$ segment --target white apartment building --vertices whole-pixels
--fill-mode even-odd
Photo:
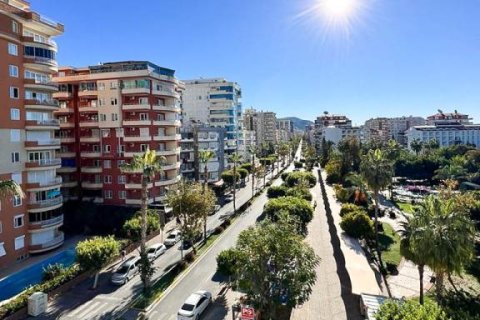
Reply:
[[[273,112],[265,111],[258,111],[252,108],[245,111],[244,120],[243,122],[245,129],[253,131],[256,133],[256,141],[257,145],[272,143],[275,144],[277,143],[277,125],[276,114]]]
[[[393,139],[402,145],[406,145],[405,131],[414,126],[424,125],[426,120],[421,117],[415,117],[411,116],[407,117],[401,117],[389,118],[385,117],[373,118],[366,121],[363,127],[363,138],[365,142],[374,141],[380,143],[387,143],[388,141]]]
[[[314,135],[315,147],[318,153],[321,148],[323,138],[328,141],[328,139],[333,139],[332,142],[337,143],[342,139],[337,139],[342,136],[353,135],[359,137],[359,129],[353,130],[352,123],[350,119],[343,115],[339,115],[324,113],[324,115],[317,117],[314,123]],[[338,128],[341,130],[334,130],[334,128]],[[342,131],[343,128],[346,131]]]
[[[330,141],[334,143],[334,145],[338,145],[339,142],[344,139],[353,138],[360,140],[360,128],[358,127],[338,127],[330,126],[328,127],[324,127],[322,130],[322,135],[325,139],[326,141]]]
[[[278,119],[276,120],[277,130],[277,141],[287,142],[288,141],[292,139],[294,135],[294,128],[293,123],[291,120],[285,119]]]

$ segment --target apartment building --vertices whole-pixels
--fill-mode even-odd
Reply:
[[[480,148],[480,124],[473,124],[471,118],[465,114],[461,114],[456,111],[452,113],[445,113],[440,110],[437,114],[427,117],[427,124],[425,125],[410,127],[406,133],[408,149],[411,149],[411,143],[415,140],[417,140],[425,143],[431,140],[436,140],[440,147],[444,147],[457,144],[470,144]]]
[[[255,131],[243,129],[240,133],[239,135],[238,150],[238,154],[241,155],[244,160],[249,161],[251,160],[252,155],[251,150],[252,152],[252,147],[256,147],[257,143],[256,142],[256,135]]]
[[[425,119],[421,117],[407,116],[402,117],[386,118],[373,118],[366,121],[363,130],[364,137],[365,141],[373,141],[381,143],[386,143],[390,140],[394,140],[400,144],[406,146],[407,143],[405,135],[406,130],[413,126],[425,125]]]
[[[222,78],[211,78],[209,79],[203,79],[185,80],[185,89],[182,95],[182,114],[184,122],[193,122],[202,123],[211,127],[224,128],[226,131],[226,137],[224,149],[226,154],[230,155],[236,152],[238,143],[238,137],[241,126],[240,120],[242,116],[242,109],[241,100],[242,94],[240,86],[235,82],[228,81]]]
[[[275,144],[277,143],[277,124],[276,115],[274,112],[264,111],[258,111],[252,108],[246,110],[243,120],[244,128],[247,130],[255,131],[256,135],[256,141],[257,145],[268,144],[270,143]]]
[[[281,141],[286,142],[292,139],[294,135],[294,126],[292,121],[287,119],[277,119],[276,121],[277,133],[277,141]]]
[[[147,61],[121,61],[80,68],[62,67],[53,80],[59,85],[59,91],[53,95],[59,101],[60,107],[55,113],[60,123],[58,137],[61,142],[60,154],[62,161],[59,171],[63,179],[62,193],[66,199],[79,199],[107,205],[127,205],[136,206],[141,204],[141,175],[137,173],[125,173],[120,170],[120,165],[131,160],[133,156],[142,154],[148,149],[157,151],[157,155],[166,157],[163,169],[148,185],[148,202],[152,203],[164,200],[167,188],[177,183],[180,178],[180,108],[179,103],[183,84],[175,78],[175,70],[164,68]]]
[[[199,157],[199,152],[207,150],[213,151],[215,156],[207,162],[208,176],[208,182],[214,182],[218,181],[227,164],[224,151],[224,144],[226,132],[225,128],[210,127],[205,125],[191,124],[184,124],[181,128],[181,153],[180,155],[182,176],[187,180],[205,181],[204,170],[206,165],[201,163]]]
[[[359,130],[352,130],[352,123],[350,119],[343,115],[330,114],[326,112],[322,116],[318,116],[314,123],[314,127],[313,138],[317,152],[321,151],[321,146],[323,139],[333,139],[332,142],[337,143],[339,142],[338,137],[346,137],[347,134],[352,134],[356,136]],[[330,129],[326,128],[340,128],[340,130]],[[342,129],[347,129],[347,130],[342,133]]]
[[[55,137],[55,133],[59,128],[59,123],[53,117],[54,110],[58,109],[58,105],[52,98],[52,94],[57,91],[57,86],[51,82],[51,75],[57,71],[56,53],[58,48],[52,38],[61,35],[65,29],[63,25],[46,18],[31,10],[28,2],[20,0],[2,0],[0,4],[0,98],[1,103],[0,114],[0,180],[14,180],[20,184],[26,195],[24,199],[17,197],[0,199],[0,268],[4,267],[26,258],[31,254],[41,253],[62,246],[65,235],[58,229],[63,225],[62,200],[60,192],[61,180],[56,171],[60,166],[60,161],[57,157],[57,151],[60,147],[60,142]]]

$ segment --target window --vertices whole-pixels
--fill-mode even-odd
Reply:
[[[126,176],[124,175],[119,175],[117,178],[118,184],[125,184],[126,182]]]
[[[6,254],[6,252],[4,246],[4,242],[0,242],[0,257],[5,256]]]
[[[111,105],[113,106],[117,105],[118,101],[117,102],[117,98],[113,98],[109,99],[111,100]]]
[[[105,199],[112,199],[112,190],[105,190],[105,194],[103,195],[105,195]]]
[[[16,108],[11,108],[10,111],[11,120],[20,120],[20,110]]]
[[[19,152],[13,152],[12,151],[11,156],[12,163],[16,163],[20,162],[19,156]]]
[[[105,84],[103,83],[98,83],[98,90],[103,91],[101,90],[105,90]]]
[[[112,176],[110,175],[105,175],[104,178],[104,183],[109,184],[113,183],[112,182]]]
[[[10,98],[17,99],[19,98],[19,91],[18,87],[10,87],[9,91],[10,95]]]
[[[112,121],[118,121],[118,114],[116,113],[112,113],[111,115]]]
[[[140,113],[140,120],[148,120],[148,114],[144,113]]]
[[[22,174],[17,172],[18,173],[12,173],[11,177],[13,181],[14,180],[18,184],[22,184]]]
[[[18,54],[18,47],[17,45],[12,43],[8,43],[8,53],[11,55],[17,56]]]
[[[24,215],[18,215],[14,217],[14,228],[18,228],[23,226],[24,224]]]
[[[3,231],[3,228],[2,221],[0,221],[0,235]]]
[[[109,153],[111,150],[111,146],[109,145],[104,145],[104,153]]]
[[[14,20],[12,20],[12,31],[13,33],[17,33],[19,32],[18,23]]]
[[[24,241],[25,237],[24,235],[16,238],[15,239],[15,250],[18,250],[24,248]]]
[[[18,207],[22,205],[22,200],[20,196],[16,195],[12,197],[12,203],[13,207]]]
[[[117,89],[118,85],[117,81],[114,81],[110,82],[110,89]]]
[[[140,146],[140,150],[143,152],[147,151],[148,145],[146,144],[141,144]]]
[[[118,195],[119,199],[126,199],[126,191],[124,190],[122,190],[118,192]]]
[[[20,142],[20,130],[18,129],[11,129],[10,132],[10,142]]]
[[[17,79],[19,75],[18,74],[18,66],[14,65],[9,65],[9,76],[13,77],[17,77]]]
[[[106,114],[100,114],[100,121],[106,121]]]
[[[125,160],[117,160],[117,166],[119,167],[124,164],[125,164]]]
[[[111,168],[111,160],[104,160],[104,168]]]

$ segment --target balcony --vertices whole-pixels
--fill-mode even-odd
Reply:
[[[154,126],[180,126],[181,124],[180,120],[154,120],[153,123]]]
[[[49,119],[45,120],[26,120],[25,125],[25,129],[28,130],[56,130],[60,128],[59,123],[59,121],[55,119]]]
[[[172,148],[170,149],[160,150],[156,150],[156,154],[160,156],[164,156],[175,155],[180,153],[180,148]]]
[[[79,91],[78,94],[79,97],[94,97],[98,95],[98,91],[97,90],[92,88],[93,89],[87,89]]]
[[[122,88],[121,93],[124,94],[149,94],[150,92],[150,88],[142,87],[131,87],[127,88]]]
[[[76,167],[68,167],[64,166],[64,167],[59,168],[55,171],[58,173],[73,173],[77,171]]]
[[[63,143],[74,143],[75,141],[75,137],[60,137],[60,142]]]
[[[38,253],[54,249],[60,246],[64,243],[64,236],[63,232],[58,231],[58,236],[55,237],[51,240],[42,244],[34,245],[29,245],[28,248],[30,253]]]
[[[94,127],[94,128],[98,127],[99,121],[97,120],[80,120],[79,125],[79,126],[83,128],[84,127]]]
[[[47,91],[51,91],[55,92],[58,91],[58,84],[54,82],[46,81],[39,81],[35,79],[25,78],[24,80],[24,84],[25,88],[36,89]]]
[[[125,189],[141,189],[142,187],[141,183],[139,182],[130,182],[125,184]],[[148,190],[149,189],[153,187],[153,183],[148,183],[147,186]]]
[[[68,188],[77,187],[78,185],[78,181],[64,181],[62,184],[62,188]],[[58,173],[58,170],[57,171]]]
[[[162,170],[166,171],[170,170],[179,169],[180,167],[180,162],[175,162],[177,163],[170,164],[166,163],[168,164],[162,165]]]
[[[181,140],[181,135],[179,134],[172,134],[170,135],[159,135],[153,136],[153,140],[156,141],[177,141]]]
[[[28,226],[30,230],[34,231],[35,230],[43,229],[52,227],[56,226],[60,227],[59,226],[63,225],[64,217],[62,213],[61,215],[44,220],[40,221],[30,222]]]
[[[57,177],[53,179],[48,181],[34,182],[27,182],[26,187],[27,191],[44,191],[52,188],[59,187],[61,186],[62,182],[62,177],[58,176]]]
[[[149,135],[129,135],[125,135],[123,139],[126,142],[148,142],[152,140],[152,137]]]
[[[25,163],[25,167],[28,169],[33,169],[47,167],[55,167],[60,168],[61,164],[61,159],[41,159],[43,160],[31,161]]]
[[[102,189],[103,187],[103,183],[101,182],[96,182],[84,181],[82,182],[82,186],[83,188],[92,189]]]
[[[30,212],[39,212],[44,211],[53,210],[62,206],[63,201],[63,197],[61,196],[57,196],[59,197],[44,200],[32,201],[30,201],[27,205],[27,210]]]
[[[124,103],[122,106],[122,110],[127,110],[125,111],[132,110],[149,110],[151,109],[150,104],[139,104],[141,103],[133,104],[128,104]]]
[[[56,153],[57,157],[64,158],[71,158],[76,157],[76,153],[73,151],[57,151]]]
[[[44,110],[51,110],[53,111],[58,110],[59,106],[58,102],[55,100],[48,99],[44,100],[34,99],[25,99],[24,102],[25,108],[29,109]]]
[[[80,113],[85,112],[98,112],[98,107],[94,105],[83,105],[85,106],[80,106],[78,110],[79,110]]]
[[[48,140],[29,140],[24,142],[26,150],[36,150],[47,149],[60,148],[60,142],[62,142],[58,139],[52,139]]]
[[[154,90],[156,89],[152,90],[152,94],[155,95],[165,96],[174,97],[174,98],[179,99],[180,97],[179,93],[178,93],[173,90],[166,89],[158,90]]]
[[[92,158],[96,158],[101,157],[101,152],[99,151],[81,151],[81,157]]]
[[[90,143],[93,142],[100,142],[100,136],[81,136],[80,138],[80,142]]]
[[[125,204],[132,205],[141,205],[141,199],[133,199],[127,198],[129,199],[125,199]],[[154,198],[149,198],[147,201],[148,204],[152,204],[154,202]]]
[[[64,91],[57,91],[52,94],[52,97],[55,99],[69,99],[73,97],[73,93],[72,92]]]
[[[171,112],[180,113],[181,111],[180,107],[179,107],[175,105],[153,105],[152,108],[153,110],[158,111],[167,111]]]
[[[58,64],[56,60],[42,57],[34,56],[24,55],[24,63],[27,64],[33,64],[40,65],[44,66],[43,71],[56,72],[58,69]]]
[[[81,172],[84,173],[101,173],[102,171],[102,167],[85,166],[82,166],[81,168]]]
[[[146,120],[134,119],[136,120],[130,119],[126,119],[128,120],[123,120],[123,125],[126,126],[150,126],[152,122],[150,121],[152,120]]]
[[[35,39],[34,37],[24,35],[23,37],[22,35],[22,40],[24,43],[30,43],[34,45],[39,44],[45,45],[49,47],[48,49],[51,50],[57,51],[57,44],[54,40],[50,39],[43,40],[43,41],[39,39]]]
[[[74,124],[73,120],[72,118],[72,122],[66,121],[59,121],[59,125],[61,129],[74,128],[75,126],[75,122]]]
[[[55,116],[56,115],[63,114],[72,114],[74,113],[74,109],[73,108],[65,107],[61,107],[54,111]]]
[[[178,183],[181,179],[181,177],[179,176],[176,177],[171,179],[166,178],[158,180],[155,181],[155,186],[165,186],[174,184]]]

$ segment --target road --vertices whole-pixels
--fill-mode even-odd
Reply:
[[[46,314],[35,319],[53,319],[76,320],[86,319],[90,320],[99,319],[115,319],[122,313],[131,300],[142,288],[140,277],[138,275],[122,286],[116,286],[110,283],[109,279],[112,271],[117,265],[101,272],[97,291],[88,290],[92,283],[91,279],[87,279],[84,283],[79,284],[75,289],[62,295],[49,304]],[[169,249],[154,262],[156,272],[152,279],[154,281],[160,277],[163,273],[180,260],[180,256],[179,243]],[[233,213],[233,202],[224,205],[215,215],[208,217],[207,224],[207,230],[210,232],[222,223],[223,219],[221,217]],[[243,188],[237,189],[236,200],[237,209],[251,198],[252,181],[251,176],[249,180]],[[267,175],[267,181],[271,180],[272,174]],[[159,241],[158,237],[148,243]]]
[[[219,280],[215,278],[216,268],[216,258],[219,253],[224,250],[234,246],[241,231],[255,224],[258,217],[262,212],[264,206],[268,200],[265,190],[261,195],[254,200],[250,208],[226,230],[208,250],[205,254],[196,261],[194,267],[181,277],[175,285],[171,286],[165,293],[162,298],[151,306],[147,314],[148,319],[165,320],[171,320],[176,319],[176,315],[179,308],[190,294],[199,290],[207,290],[213,293],[214,299],[221,289],[222,284]],[[227,312],[227,308],[219,313],[218,309],[208,308],[202,318],[205,319],[223,319]],[[282,181],[280,178],[273,182],[273,185],[280,185]],[[287,170],[290,171],[294,169],[292,163]]]

